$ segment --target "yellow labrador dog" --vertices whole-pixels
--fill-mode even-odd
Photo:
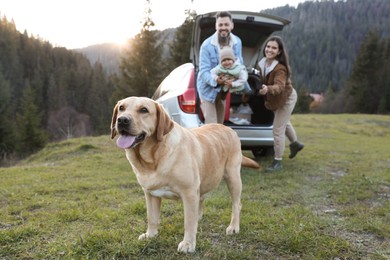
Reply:
[[[147,232],[139,236],[140,240],[157,236],[160,213],[161,198],[181,199],[184,207],[184,239],[178,244],[178,252],[195,252],[198,220],[202,215],[202,203],[204,199],[204,195],[219,185],[220,181],[224,178],[231,194],[232,204],[232,213],[230,225],[226,229],[227,234],[239,233],[240,199],[242,188],[240,172],[241,166],[256,168],[260,167],[256,162],[242,155],[240,141],[237,135],[232,129],[221,124],[209,124],[195,129],[186,129],[170,119],[162,106],[151,99],[142,97],[129,97],[118,102],[113,111],[111,127],[112,138],[118,135],[117,143],[118,147],[123,148],[137,178],[145,193],[147,212]]]

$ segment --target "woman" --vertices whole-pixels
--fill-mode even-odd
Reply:
[[[296,133],[290,121],[291,114],[297,101],[297,94],[291,83],[291,72],[288,60],[288,56],[285,49],[283,41],[279,36],[272,36],[267,39],[263,52],[263,57],[258,64],[261,75],[264,83],[259,91],[259,95],[265,95],[265,104],[266,108],[274,112],[273,132],[274,140],[274,147],[275,157],[273,163],[265,171],[276,171],[282,169],[282,162],[281,164],[285,146],[285,137],[286,135],[290,142],[290,153],[289,158],[294,158],[299,151],[303,149],[304,145],[302,143],[298,142]]]

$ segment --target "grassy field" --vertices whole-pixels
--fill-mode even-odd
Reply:
[[[247,169],[242,170],[243,189],[240,233],[232,236],[226,236],[225,231],[230,219],[230,200],[226,186],[223,182],[206,200],[203,218],[200,222],[197,237],[197,250],[194,254],[184,255],[176,252],[178,243],[183,239],[183,211],[181,202],[167,200],[163,201],[160,231],[158,238],[138,242],[137,237],[146,229],[146,209],[142,190],[138,184],[123,151],[117,148],[109,136],[76,139],[48,145],[45,149],[13,167],[0,169],[0,259],[213,259],[390,259],[390,116],[362,115],[294,115],[292,120],[300,138],[307,146],[294,160],[287,159],[289,149],[285,150],[284,169],[277,173],[268,173]],[[264,168],[271,162],[272,158],[266,157],[260,160]]]

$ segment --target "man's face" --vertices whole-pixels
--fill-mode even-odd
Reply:
[[[232,21],[231,21],[229,17],[218,17],[216,21],[216,30],[221,38],[225,38],[229,37],[230,33],[234,26]]]

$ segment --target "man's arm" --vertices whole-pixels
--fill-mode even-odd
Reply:
[[[217,83],[216,80],[212,77],[211,73],[212,65],[211,58],[212,56],[207,46],[202,45],[200,50],[199,67],[199,76],[202,80],[204,82],[213,87],[217,87]]]

